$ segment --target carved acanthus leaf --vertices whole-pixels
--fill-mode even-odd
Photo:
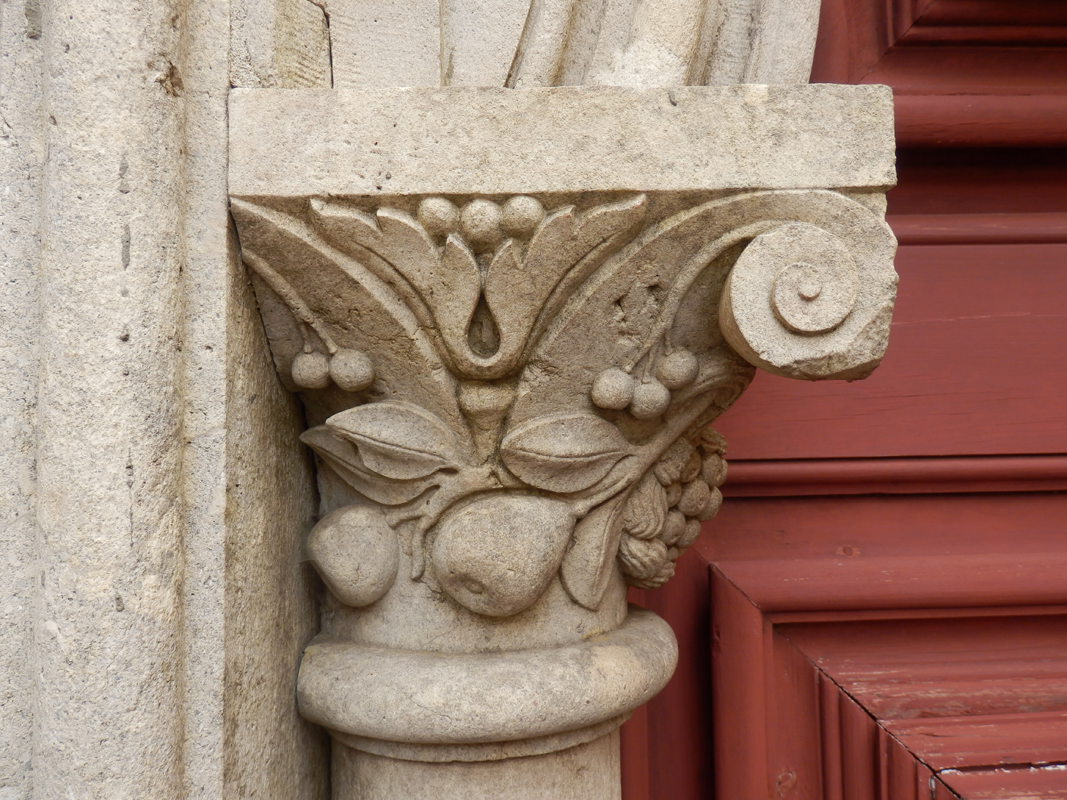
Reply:
[[[247,249],[254,250],[296,295],[301,307],[318,318],[320,328],[339,346],[371,354],[379,379],[371,389],[377,397],[418,398],[419,405],[441,418],[458,437],[469,433],[456,398],[457,380],[442,364],[438,337],[424,307],[401,296],[403,281],[383,267],[378,257],[358,260],[328,243],[310,224],[306,215],[289,213],[233,197],[230,205]],[[297,314],[290,298],[259,294],[276,363],[285,381],[294,389],[292,378],[292,363],[295,356],[307,349],[329,349]],[[289,307],[290,321],[286,325],[284,307]],[[325,421],[326,412],[315,421]],[[348,404],[358,401],[349,396]],[[248,264],[255,271],[255,261]]]
[[[597,609],[600,605],[610,580],[622,530],[622,512],[629,492],[622,492],[594,509],[576,524],[571,547],[564,557],[560,569],[560,579],[566,591],[580,605],[591,610]]]
[[[463,362],[467,362],[466,330],[481,294],[481,277],[474,255],[463,242],[451,235],[441,253],[424,228],[408,213],[387,207],[381,208],[372,216],[343,204],[312,199],[311,216],[318,230],[337,247],[358,257],[360,247],[380,257],[406,280],[429,310],[453,356]]]
[[[603,261],[606,256],[623,245],[645,214],[647,203],[643,194],[621,202],[601,205],[580,214],[570,207],[551,212],[533,234],[521,261],[512,242],[505,243],[487,270],[485,281],[485,297],[501,328],[501,358],[513,366],[520,355],[534,345],[543,328],[570,294],[568,290],[581,284]]]

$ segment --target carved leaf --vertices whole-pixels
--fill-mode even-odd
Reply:
[[[355,446],[348,442],[340,440],[324,426],[317,426],[301,434],[301,440],[310,447],[353,488],[372,501],[386,505],[402,505],[417,497],[435,483],[432,477],[402,481],[390,479],[369,471],[365,466]]]
[[[560,579],[566,591],[577,603],[590,610],[596,610],[600,605],[611,576],[622,533],[622,508],[629,494],[624,492],[595,508],[579,522],[574,531],[572,545],[564,557],[560,570]]]
[[[427,300],[431,306],[447,344],[454,357],[469,371],[473,371],[470,351],[467,345],[467,329],[481,295],[481,278],[475,255],[461,239],[453,234],[447,237],[442,252],[438,280],[434,287],[426,289],[431,293]]]
[[[418,398],[418,404],[449,424],[459,437],[468,428],[456,400],[456,379],[444,364],[432,320],[412,289],[384,261],[361,248],[355,258],[324,241],[323,225],[336,223],[335,234],[341,238],[344,230],[363,228],[370,236],[375,224],[374,218],[350,208],[348,213],[325,221],[304,213],[292,214],[232,197],[231,208],[247,249],[261,255],[263,261],[289,285],[284,299],[269,282],[257,281],[259,300],[275,360],[288,379],[290,361],[305,345],[297,321],[313,316],[340,347],[371,353],[375,368],[388,395],[399,398]]]
[[[316,229],[329,241],[343,250],[348,251],[352,242],[373,249],[370,244],[380,241],[381,234],[374,216],[354,208],[325,201],[319,198],[312,198],[309,203],[310,217]]]
[[[620,202],[601,205],[578,215],[571,209],[564,209],[546,218],[531,240],[522,267],[526,276],[536,276],[537,286],[530,310],[532,317],[524,330],[530,330],[536,320],[537,326],[531,340],[539,336],[545,324],[553,319],[560,306],[568,300],[576,289],[597,269],[606,257],[620,248],[631,238],[646,212],[647,204],[645,195],[639,195]],[[490,295],[491,274],[486,275],[486,296],[492,306]],[[506,280],[506,275],[500,274],[498,280]]]
[[[399,480],[409,480],[427,476],[441,469],[460,469],[463,459],[452,432],[441,420],[418,406],[401,402],[385,401],[361,405],[336,414],[327,420],[326,427],[335,435],[353,443],[358,450],[363,463],[368,469],[387,478]]]
[[[481,295],[481,278],[474,256],[457,240],[446,243],[443,257],[439,258],[437,247],[421,225],[410,214],[396,209],[382,208],[373,216],[342,204],[327,202],[316,198],[311,201],[311,219],[322,235],[343,250],[350,251],[352,243],[372,252],[389,264],[406,279],[432,314],[451,349],[465,354],[465,336],[466,326]]]
[[[630,536],[640,539],[651,539],[660,533],[668,512],[668,504],[665,490],[651,471],[637,485],[624,509],[623,528]]]
[[[382,243],[378,252],[411,282],[429,307],[450,344],[464,338],[466,326],[481,294],[481,278],[474,256],[466,247],[453,240],[446,243],[444,255],[439,259],[436,247],[420,224],[407,213],[384,207],[377,212],[377,219],[382,231]]]
[[[353,244],[375,253],[395,267],[422,295],[428,284],[436,284],[440,270],[435,246],[424,230],[410,215],[396,209],[380,208],[373,216],[346,205],[313,198],[310,203],[310,217],[317,230],[327,239],[346,252],[350,252]]]
[[[622,234],[632,229],[644,216],[646,198],[642,195],[623,202],[603,205],[579,215],[572,206],[552,213],[543,221],[531,239],[524,258],[520,264],[510,243],[505,244],[487,270],[485,280],[485,297],[502,330],[501,357],[513,359],[527,343],[530,332],[538,318],[545,315],[545,304],[565,276],[588,256],[610,240],[615,239],[615,245],[621,245]],[[582,269],[568,284],[580,283],[589,273]]]
[[[515,475],[530,485],[550,491],[565,493],[580,491],[594,485],[608,474],[614,465],[630,452],[630,445],[615,426],[593,413],[561,413],[534,419],[510,432],[501,443],[501,454],[505,464]]]

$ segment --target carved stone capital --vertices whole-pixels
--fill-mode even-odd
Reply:
[[[741,87],[678,90],[395,91],[239,95],[233,101],[232,209],[281,380],[302,397],[309,425],[303,439],[318,455],[323,517],[308,538],[308,554],[331,591],[321,635],[307,650],[299,677],[301,710],[353,750],[412,762],[482,762],[545,753],[599,741],[665,684],[674,668],[677,647],[667,626],[648,612],[626,611],[626,584],[654,588],[672,577],[675,562],[721,505],[727,445],[708,425],[742,394],[757,367],[808,380],[864,378],[878,363],[886,345],[896,280],[882,194],[893,179],[889,93],[840,87]]]

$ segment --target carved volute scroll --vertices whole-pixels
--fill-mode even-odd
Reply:
[[[861,378],[876,366],[886,345],[896,280],[892,265],[895,242],[866,186],[848,190],[752,184],[751,188],[614,189],[539,191],[516,175],[516,192],[456,192],[462,174],[440,192],[235,194],[231,206],[279,374],[302,398],[309,427],[302,439],[317,455],[323,516],[308,536],[307,553],[330,590],[321,636],[306,651],[298,680],[301,711],[354,751],[422,762],[475,762],[546,753],[601,739],[666,683],[674,668],[676,644],[662,620],[626,605],[626,586],[658,588],[672,577],[676,561],[721,506],[727,443],[708,425],[740,396],[758,367],[802,379]],[[475,171],[482,183],[511,181],[506,169]],[[762,95],[725,93],[723,102],[742,109]],[[250,159],[251,184],[270,170]],[[491,102],[527,102],[496,94]]]

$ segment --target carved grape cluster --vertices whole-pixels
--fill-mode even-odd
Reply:
[[[606,369],[595,378],[590,395],[594,404],[603,409],[619,410],[628,409],[635,418],[644,420],[657,418],[667,410],[671,401],[671,392],[682,389],[694,382],[699,370],[699,363],[695,355],[682,348],[677,348],[662,358],[656,368],[655,377],[647,376],[639,382],[629,371],[616,367]]]
[[[353,392],[361,391],[372,385],[375,379],[375,372],[373,362],[364,352],[352,349],[338,349],[330,356],[309,348],[294,357],[291,369],[293,381],[301,388],[314,389],[326,388],[332,382],[344,391]]]
[[[698,538],[702,522],[712,518],[723,503],[719,488],[726,479],[725,439],[711,428],[704,430],[695,444],[683,437],[670,446],[637,486],[624,508],[618,558],[629,583],[637,588],[658,588],[674,575],[676,559]]]
[[[523,195],[510,197],[503,205],[486,199],[475,199],[460,208],[450,200],[442,197],[430,197],[423,200],[418,207],[417,218],[419,222],[428,233],[439,240],[458,232],[476,253],[492,253],[507,238],[530,238],[545,217],[545,209],[537,199]]]

